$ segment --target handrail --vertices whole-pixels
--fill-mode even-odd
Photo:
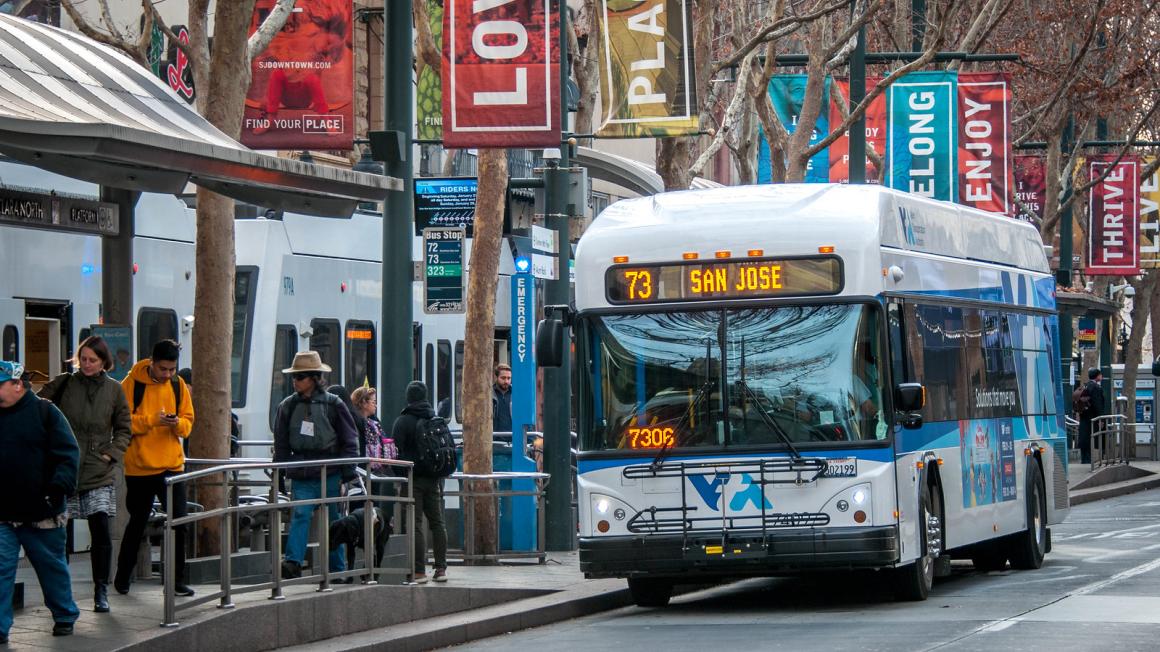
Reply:
[[[1129,464],[1125,439],[1126,427],[1139,425],[1134,423],[1127,423],[1125,415],[1118,414],[1096,416],[1092,419],[1090,443],[1091,453],[1090,470],[1094,472],[1097,467],[1124,464]]]
[[[213,464],[208,468],[166,477],[166,515],[163,540],[164,552],[163,627],[177,626],[176,611],[219,599],[219,608],[228,609],[234,607],[231,565],[232,527],[233,517],[238,514],[265,511],[270,512],[270,544],[269,549],[271,581],[237,588],[237,593],[271,590],[270,599],[282,600],[282,586],[320,581],[319,591],[329,592],[331,578],[359,577],[367,584],[375,584],[383,569],[377,566],[374,551],[374,519],[364,519],[364,567],[331,574],[329,570],[329,520],[325,509],[315,514],[318,540],[319,574],[283,580],[280,572],[282,551],[281,530],[282,511],[304,505],[361,504],[368,513],[379,503],[403,505],[406,531],[407,574],[414,568],[414,501],[408,490],[393,496],[375,496],[369,490],[362,496],[327,496],[327,475],[335,472],[334,467],[357,465],[366,476],[410,487],[414,465],[407,461],[368,457],[357,457],[287,462],[188,459],[189,464]],[[175,527],[215,518],[219,519],[220,591],[176,603],[176,570],[172,562],[175,554]],[[237,471],[260,470],[270,472],[267,504],[235,504],[178,518],[173,515],[173,491],[175,485],[217,476],[226,497],[231,495],[231,488],[244,484],[236,478]],[[284,470],[318,468],[321,492],[319,498],[279,501],[278,487]],[[380,477],[371,473],[370,464],[389,466],[402,476]]]
[[[545,511],[542,504],[545,488],[550,480],[551,474],[533,471],[527,472],[499,471],[484,474],[456,472],[449,479],[459,481],[458,489],[445,490],[443,495],[461,498],[464,547],[461,554],[465,562],[480,561],[499,561],[503,559],[536,558],[541,564],[546,560]],[[536,503],[536,549],[529,551],[499,551],[498,540],[496,553],[492,555],[478,553],[475,548],[474,525],[475,499],[498,499],[506,497],[533,497]],[[498,489],[498,482],[513,480],[528,480],[537,483],[533,489]],[[498,527],[500,519],[498,505],[494,513]],[[490,484],[481,489],[480,484]]]

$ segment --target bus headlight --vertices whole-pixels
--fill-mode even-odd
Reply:
[[[630,515],[636,513],[627,504],[616,498],[600,494],[592,494],[590,498],[591,514],[591,526],[596,533],[603,534],[611,533],[615,534],[626,533],[625,525]]]
[[[840,525],[864,524],[872,520],[869,516],[873,513],[872,504],[872,489],[870,483],[861,483],[842,490],[832,496],[823,508],[824,512],[831,516],[831,524]]]
[[[856,489],[852,495],[852,500],[855,505],[860,506],[864,505],[868,498],[869,493],[866,489],[860,488]]]
[[[611,502],[606,498],[600,498],[595,501],[595,509],[596,513],[602,516],[607,514],[610,508]]]

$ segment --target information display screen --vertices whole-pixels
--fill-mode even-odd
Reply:
[[[615,304],[635,304],[733,299],[748,299],[837,294],[843,286],[842,262],[835,255],[805,258],[755,258],[724,260],[696,260],[646,265],[615,265],[606,271],[606,295],[609,302]]]

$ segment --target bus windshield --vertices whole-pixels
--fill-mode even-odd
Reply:
[[[581,415],[588,423],[580,446],[585,450],[613,450],[760,446],[885,440],[887,433],[880,377],[878,308],[870,304],[787,306],[592,316],[585,318],[581,341],[589,375],[584,379]]]

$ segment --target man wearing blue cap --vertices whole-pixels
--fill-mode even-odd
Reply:
[[[79,613],[72,596],[70,575],[66,555],[66,497],[75,493],[78,473],[79,449],[68,422],[57,408],[29,391],[22,378],[23,368],[18,362],[0,361],[0,497],[0,595],[0,644],[6,643],[13,620],[12,600],[20,548],[24,550],[36,573],[45,599],[54,619],[53,636],[71,635]]]

